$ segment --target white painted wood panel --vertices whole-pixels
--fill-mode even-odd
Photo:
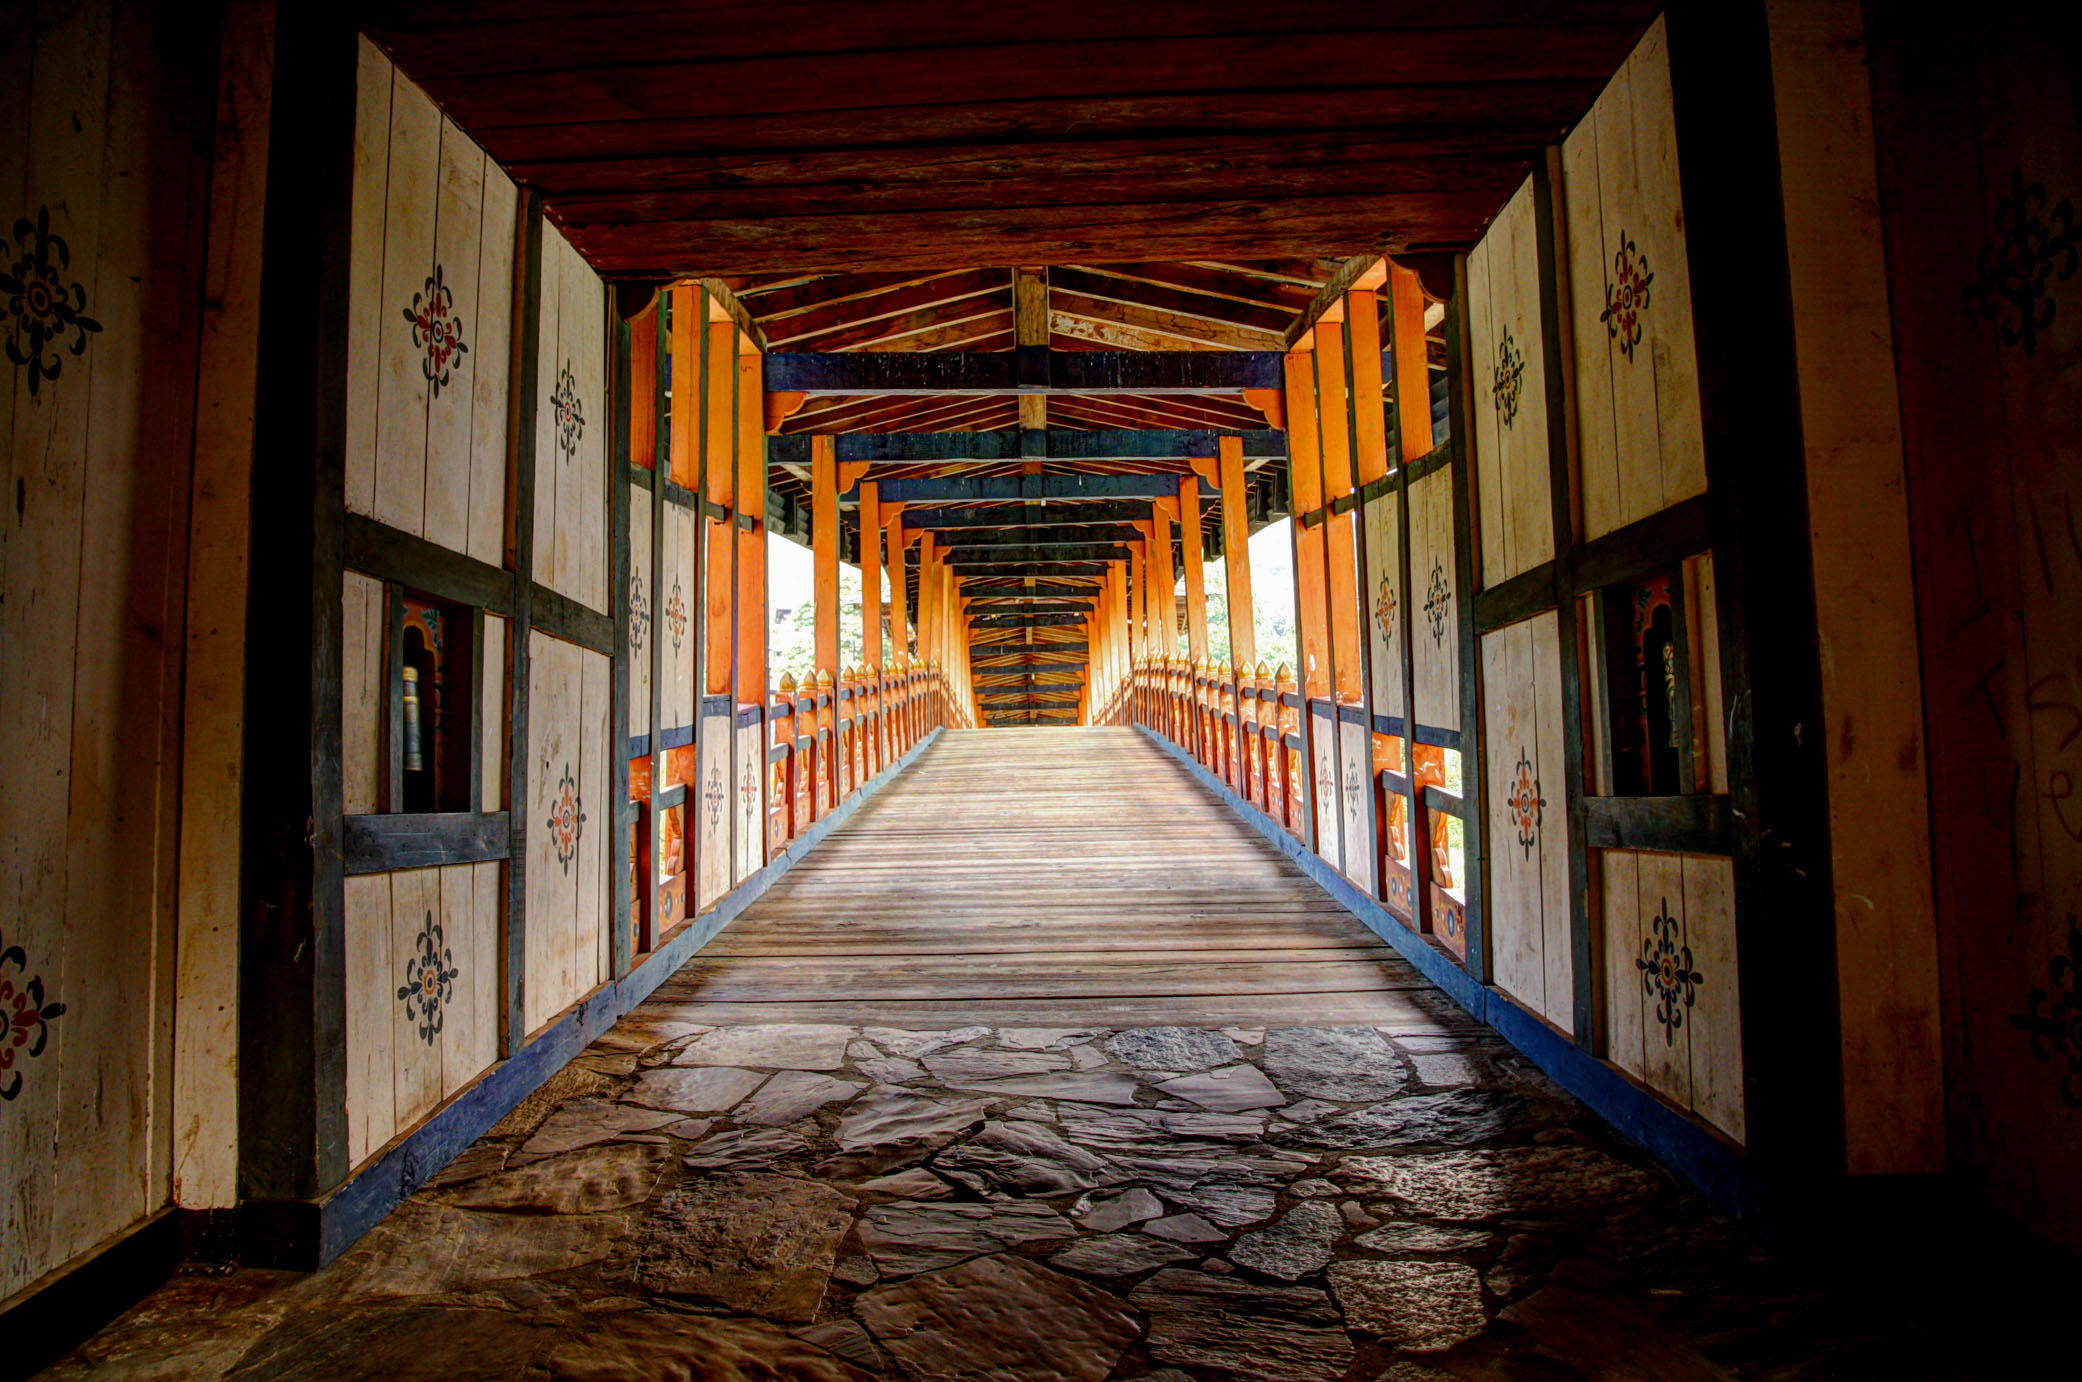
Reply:
[[[422,313],[426,329],[414,331],[413,341],[428,394],[423,536],[442,546],[459,552],[468,548],[475,421],[475,391],[471,386],[478,363],[479,293],[485,158],[481,151],[445,117],[440,121],[434,244],[427,286],[401,311]]]
[[[618,846],[610,788],[612,755],[619,751],[610,742],[612,676],[610,658],[583,649],[578,653],[581,679],[580,760],[580,789],[590,817],[579,839],[576,908],[573,919],[570,987],[564,1002],[574,1002],[609,977],[610,898],[609,859],[624,857]]]
[[[421,536],[425,526],[428,383],[422,368],[427,352],[415,343],[409,305],[427,292],[435,259],[435,225],[439,172],[440,116],[432,101],[410,81],[396,80],[392,87],[380,297],[376,308],[378,360],[374,418],[375,474],[372,516],[390,526]]]
[[[703,713],[698,734],[698,781],[689,785],[689,808],[695,820],[697,911],[706,911],[730,889],[732,815],[729,810],[732,788],[731,718],[728,713]]]
[[[373,999],[384,1001],[391,1020],[392,1081],[395,1130],[405,1132],[440,1100],[442,1071],[441,1030],[445,1025],[444,994],[452,988],[454,967],[442,909],[439,870],[430,868],[391,873],[390,945],[385,970]]]
[[[583,715],[581,649],[539,632],[531,632],[528,799],[524,830],[528,844],[525,881],[525,968],[524,1025],[532,1033],[568,1002],[575,982],[570,966],[579,900],[579,844],[593,824],[581,787]]]
[[[520,227],[517,187],[497,164],[486,158],[483,175],[477,287],[477,314],[468,373],[472,399],[472,431],[466,553],[491,565],[507,565],[510,388],[514,327],[515,253]]]
[[[1460,724],[1459,616],[1453,519],[1451,462],[1409,486],[1411,556],[1413,668],[1417,724],[1457,730]]]
[[[344,455],[346,509],[351,513],[374,513],[376,482],[375,447],[380,343],[385,326],[381,319],[384,236],[392,91],[395,75],[392,63],[366,37],[358,37],[357,92],[350,219],[348,347]]]
[[[1483,636],[1484,737],[1487,748],[1489,837],[1487,902],[1491,964],[1495,981],[1503,990],[1538,1012],[1546,1009],[1543,909],[1538,858],[1541,836],[1550,819],[1544,799],[1548,784],[1538,779],[1537,719],[1533,708],[1530,627],[1524,622]]]
[[[481,728],[481,795],[479,809],[490,812],[506,809],[506,775],[509,756],[507,742],[507,707],[511,704],[509,626],[503,617],[489,614],[484,617],[484,681],[480,691],[482,699]]]
[[[1549,612],[1528,620],[1532,707],[1534,711],[1538,797],[1553,799],[1553,810],[1541,804],[1537,855],[1541,904],[1545,1017],[1563,1031],[1575,1034],[1574,959],[1569,874],[1571,844],[1565,787],[1566,736],[1573,731],[1563,717],[1561,648],[1558,615]]]
[[[694,630],[694,613],[699,604],[697,529],[693,511],[668,500],[664,508],[662,526],[666,543],[663,559],[661,587],[663,594],[656,625],[670,672],[661,707],[666,730],[684,730],[693,726],[695,715],[695,688],[700,684],[697,669],[699,643]]]
[[[1746,1135],[1740,1009],[1740,978],[1735,945],[1733,860],[1721,857],[1685,854],[1682,864],[1687,936],[1700,979],[1698,1001],[1692,1009],[1689,1032],[1693,1107],[1700,1115],[1740,1142]]]
[[[351,876],[345,880],[345,984],[346,1102],[349,1162],[358,1165],[388,1142],[394,1131],[393,1047],[394,1035],[391,972],[391,879],[389,874]]]
[[[1344,866],[1341,845],[1336,726],[1327,716],[1311,713],[1309,721],[1309,743],[1311,758],[1311,783],[1310,788],[1317,854],[1341,872]]]
[[[1478,385],[1472,407],[1478,464],[1477,502],[1480,514],[1482,580],[1490,586],[1551,559],[1553,539],[1545,369],[1539,309],[1539,271],[1534,198],[1530,178],[1507,203],[1478,248],[1486,269],[1478,290],[1470,264],[1471,334]]]
[[[737,814],[734,856],[733,883],[742,883],[765,863],[764,837],[767,815],[764,795],[768,776],[764,768],[763,728],[757,723],[736,728],[736,787],[734,792]]]
[[[1365,725],[1339,720],[1341,804],[1344,829],[1343,872],[1369,896],[1376,896],[1377,864],[1371,734]]]
[[[624,493],[628,511],[629,552],[628,579],[624,615],[627,624],[630,659],[627,683],[629,735],[633,738],[647,737],[651,731],[652,669],[661,630],[657,593],[653,583],[652,492],[630,485]]]
[[[1378,714],[1401,716],[1404,712],[1403,640],[1408,619],[1401,586],[1401,496],[1389,491],[1364,505],[1366,573],[1362,589],[1370,648],[1370,675],[1373,710]]]
[[[343,759],[342,766],[344,812],[350,816],[377,812],[381,799],[383,723],[386,706],[386,661],[384,647],[387,615],[382,582],[349,570],[343,580],[342,670]]]

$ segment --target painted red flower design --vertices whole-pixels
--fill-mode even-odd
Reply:
[[[89,334],[102,331],[100,322],[84,314],[87,293],[83,284],[69,279],[69,246],[62,237],[51,233],[49,207],[40,207],[35,221],[19,219],[12,230],[21,255],[6,272],[0,272],[0,292],[6,295],[5,351],[10,362],[28,368],[28,392],[35,397],[44,379],[55,381],[62,371],[62,346],[75,357],[83,355]]]
[[[567,762],[560,784],[559,793],[547,822],[552,844],[559,862],[567,874],[575,856],[587,817],[583,809],[582,799],[577,793],[575,781]]]
[[[415,1023],[420,1038],[429,1046],[442,1029],[446,1002],[452,997],[454,982],[459,973],[450,950],[446,947],[442,927],[428,909],[413,955],[407,959],[404,983],[397,990],[397,998],[405,1004],[408,1018]]]
[[[1545,803],[1540,793],[1540,784],[1526,751],[1523,746],[1506,801],[1506,807],[1524,853],[1528,858],[1537,844]]]
[[[23,1064],[41,1055],[48,1044],[49,1024],[67,1012],[65,1003],[46,1000],[42,977],[27,975],[25,950],[19,944],[0,948],[0,972],[12,964],[14,977],[0,977],[0,1100],[13,1101],[23,1087]]]
[[[1619,247],[1614,254],[1612,279],[1606,286],[1606,305],[1600,319],[1608,326],[1608,335],[1619,343],[1622,353],[1631,361],[1643,334],[1640,317],[1650,305],[1653,274],[1635,242],[1621,231]]]
[[[675,653],[680,651],[688,625],[688,609],[679,580],[675,577],[673,588],[664,612],[666,624],[671,636]]]
[[[437,263],[423,290],[414,294],[412,304],[401,313],[412,326],[414,346],[423,351],[422,370],[434,398],[451,382],[451,366],[470,349],[463,339],[463,323],[454,313],[453,292],[445,285],[443,267]]]
[[[1378,631],[1391,652],[1396,646],[1396,624],[1398,604],[1394,587],[1390,577],[1384,574],[1380,580],[1373,614]]]
[[[1684,1024],[1685,1011],[1694,1005],[1697,989],[1706,977],[1695,969],[1691,949],[1683,942],[1681,922],[1668,913],[1667,899],[1663,899],[1660,911],[1651,924],[1652,936],[1644,942],[1643,956],[1636,962],[1643,979],[1644,992],[1657,1000],[1655,1017],[1665,1030],[1666,1046],[1674,1044],[1674,1032]]]

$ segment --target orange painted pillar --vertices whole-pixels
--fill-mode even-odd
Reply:
[[[1331,626],[1334,694],[1339,704],[1354,705],[1364,703],[1360,634],[1355,513],[1348,506],[1343,513],[1331,511],[1324,524],[1326,554],[1328,606]],[[1355,488],[1352,465],[1350,402],[1347,392],[1343,323],[1321,322],[1315,327],[1320,458],[1322,467],[1323,503],[1335,507],[1338,500],[1349,500]]]
[[[1306,696],[1327,696],[1331,689],[1331,658],[1327,594],[1327,571],[1323,523],[1304,526],[1300,517],[1313,514],[1323,506],[1321,468],[1315,399],[1315,362],[1311,351],[1297,350],[1285,355],[1285,367],[1292,501],[1295,512],[1297,610],[1302,668],[1298,680]]]
[[[935,606],[936,569],[935,552],[935,534],[929,529],[919,536],[919,593],[917,617],[917,656],[928,665],[937,656]]]
[[[858,530],[860,542],[859,561],[862,584],[863,652],[866,668],[877,669],[884,663],[881,590],[883,574],[881,550],[882,534],[877,482],[863,480],[859,485]]]
[[[887,559],[890,587],[890,636],[892,660],[910,654],[910,636],[908,624],[908,586],[906,550],[910,539],[905,535],[902,517],[903,505],[896,505],[887,518]]]
[[[837,670],[840,653],[840,606],[839,583],[840,549],[840,517],[835,436],[820,433],[811,437],[812,471],[814,670]]]
[[[1249,526],[1241,437],[1225,437],[1218,439],[1218,466],[1227,596],[1227,611],[1233,659],[1237,667],[1248,671],[1254,667],[1257,656],[1248,546]]]
[[[1187,628],[1189,656],[1196,662],[1203,662],[1209,657],[1209,640],[1203,560],[1203,540],[1198,476],[1186,476],[1181,479],[1179,505],[1185,586]]]

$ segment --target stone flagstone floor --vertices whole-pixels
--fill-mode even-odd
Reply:
[[[1444,1017],[1378,1027],[901,1030],[814,1025],[700,1026],[653,1002],[622,1021],[337,1262],[310,1277],[250,1270],[185,1273],[44,1375],[51,1379],[693,1380],[986,1379],[1426,1382],[1446,1378],[1931,1378],[1949,1376],[1928,1344],[1868,1321],[1793,1273],[1475,1024]]]

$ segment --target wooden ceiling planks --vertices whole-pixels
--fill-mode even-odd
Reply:
[[[541,0],[383,1],[365,6],[366,26],[488,152],[546,198],[547,211],[594,266],[611,275],[654,279],[857,270],[884,274],[1029,264],[1247,260],[1470,246],[1541,148],[1579,118],[1658,8],[1647,0],[1569,0],[1538,8],[1503,0],[1438,5],[1067,0],[1039,9],[924,0],[909,5],[588,3]]]

